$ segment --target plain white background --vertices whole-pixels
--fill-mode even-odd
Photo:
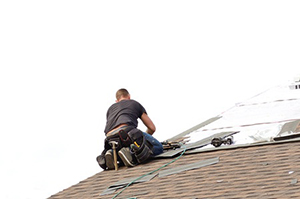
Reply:
[[[128,89],[132,97],[144,106],[158,129],[154,136],[162,141],[182,132],[226,110],[235,104],[276,85],[288,83],[299,74],[300,32],[300,3],[296,1],[217,1],[83,1],[75,0],[32,1],[12,1],[0,1],[0,141],[0,197],[8,199],[29,199],[46,198],[101,171],[95,159],[101,152],[103,145],[106,109],[114,102],[116,90],[123,87]],[[145,130],[144,126],[140,124],[140,129]]]

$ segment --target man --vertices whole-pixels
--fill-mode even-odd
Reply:
[[[150,158],[163,152],[163,147],[161,143],[152,136],[156,129],[154,124],[147,114],[146,110],[140,103],[136,101],[131,99],[129,92],[125,89],[119,89],[116,93],[116,103],[110,106],[107,112],[107,120],[104,132],[105,132],[106,136],[105,144],[105,148],[101,155],[96,158],[100,166],[104,169],[108,166],[108,169],[114,169],[113,158],[111,147],[109,144],[110,141],[117,141],[118,145],[118,157],[119,162],[123,162],[127,166],[135,166],[137,162],[141,163],[144,162]],[[138,129],[137,130],[138,122],[139,117],[147,128],[146,132],[143,132]]]

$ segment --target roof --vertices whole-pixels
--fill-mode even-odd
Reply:
[[[120,193],[116,198],[241,198],[300,198],[298,179],[300,179],[300,140],[299,136],[300,124],[300,90],[292,89],[288,86],[279,86],[262,93],[242,103],[237,104],[232,108],[215,117],[204,122],[170,139],[171,140],[189,138],[185,140],[186,144],[180,149],[172,150],[149,162],[132,168],[121,167],[117,172],[113,170],[100,172],[50,197],[50,199],[71,198],[112,198]],[[210,143],[212,137],[223,137],[231,134],[233,138],[233,145],[223,145],[219,147],[214,147]],[[141,178],[123,190],[122,188],[137,178]]]
[[[231,150],[218,150],[183,156],[169,166],[173,168],[186,164],[217,157],[219,158],[219,162],[215,164],[162,177],[157,176],[147,182],[138,183],[128,187],[116,198],[122,198],[137,197],[138,199],[147,198],[289,198],[300,198],[298,179],[300,179],[300,141],[295,142],[286,142],[278,144],[266,145],[260,145],[252,147],[229,149]],[[126,168],[122,167],[117,171],[112,170],[97,173],[93,176],[50,197],[52,199],[83,198],[87,199],[91,198],[112,198],[117,192],[107,195],[99,195],[111,185],[123,179],[133,177],[137,177],[162,166],[171,160],[168,158],[165,159],[156,159],[148,163],[131,168]]]
[[[300,90],[290,89],[289,86],[277,86],[267,90],[243,102],[237,104],[233,107],[219,115],[217,120],[208,124],[202,128],[199,128],[188,134],[190,137],[190,142],[194,142],[214,134],[226,131],[240,131],[234,137],[235,144],[249,144],[257,142],[265,142],[272,141],[274,137],[279,136],[282,126],[288,123],[296,121],[300,119]],[[280,136],[289,134],[294,132],[285,131],[287,132],[282,132]],[[211,144],[209,147],[213,147]]]

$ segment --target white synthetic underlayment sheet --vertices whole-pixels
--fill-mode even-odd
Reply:
[[[234,135],[234,144],[247,144],[266,141],[271,141],[273,137],[276,137],[280,131],[283,125],[287,122],[293,121],[300,118],[300,89],[293,90],[286,86],[279,86],[272,88],[241,103],[235,104],[237,105],[219,115],[223,117],[208,125],[196,130],[188,135],[190,140],[189,143],[195,142],[202,139],[217,133],[227,131],[241,131]],[[211,144],[206,147],[213,147]]]

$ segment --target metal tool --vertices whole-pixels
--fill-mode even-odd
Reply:
[[[108,143],[112,146],[113,152],[113,156],[114,162],[115,170],[118,170],[117,157],[117,153],[116,148],[118,144],[119,143],[115,141],[111,141]]]
[[[222,138],[222,137],[213,138],[211,142],[212,145],[216,147],[218,147],[222,145],[223,144],[229,145],[233,144],[233,136],[229,136],[225,137]]]

